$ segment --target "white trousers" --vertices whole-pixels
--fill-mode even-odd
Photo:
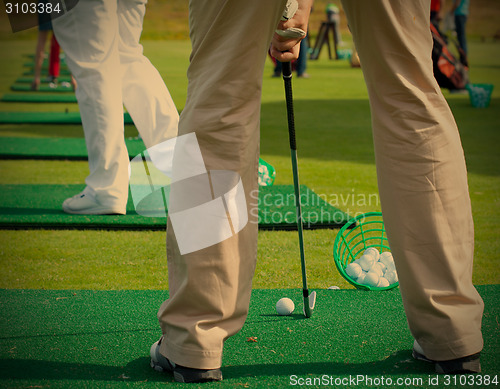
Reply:
[[[76,92],[88,151],[90,173],[86,179],[87,190],[94,194],[99,204],[125,208],[128,195],[129,159],[124,140],[123,105],[127,108],[146,146],[150,147],[165,140],[176,136],[179,116],[165,83],[156,69],[143,54],[143,48],[139,41],[142,30],[146,0],[85,0],[79,2],[71,11],[53,21],[53,29],[60,44],[67,56],[67,63],[78,84]]]

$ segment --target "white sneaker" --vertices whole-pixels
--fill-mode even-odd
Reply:
[[[113,214],[118,214],[123,215],[127,213],[125,207],[111,206],[107,206],[99,204],[95,198],[89,193],[84,191],[72,197],[67,199],[63,202],[62,207],[63,211],[70,214],[102,215]]]

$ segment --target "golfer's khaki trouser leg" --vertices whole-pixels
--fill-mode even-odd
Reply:
[[[190,22],[192,46],[191,62],[188,72],[188,98],[179,122],[179,136],[195,132],[207,170],[227,170],[237,172],[242,179],[248,213],[248,224],[238,233],[218,244],[181,256],[170,218],[167,230],[167,247],[170,298],[160,308],[158,315],[165,338],[161,348],[162,353],[177,364],[197,368],[216,368],[221,366],[223,344],[226,339],[240,330],[247,316],[257,249],[257,223],[254,204],[257,186],[260,102],[263,68],[272,35],[284,6],[284,1],[255,0],[251,2],[244,0],[190,0]],[[172,196],[169,210],[174,206]]]
[[[429,29],[430,0],[395,1],[387,0],[372,1],[369,5],[359,0],[343,0],[343,4],[360,58],[370,98],[379,190],[390,246],[395,258],[403,301],[411,332],[423,349],[427,357],[436,360],[448,360],[476,353],[482,349],[481,323],[483,303],[472,283],[473,249],[473,225],[464,157],[458,131],[452,114],[433,76],[431,57],[432,41]]]

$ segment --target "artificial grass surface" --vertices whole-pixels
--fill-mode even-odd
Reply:
[[[34,78],[35,77],[20,77],[15,80],[15,83],[27,83],[31,84],[33,82]],[[69,82],[71,81],[71,77],[66,76],[62,76],[57,78],[58,82]],[[52,82],[51,78],[46,77],[42,77],[40,80],[41,83],[44,84]]]
[[[330,387],[382,387],[368,384],[366,380],[384,377],[395,382],[399,378],[412,380],[406,387],[425,388],[445,388],[444,377],[440,377],[439,385],[430,385],[428,379],[436,377],[431,365],[411,359],[412,338],[408,330],[398,290],[382,292],[365,292],[353,290],[318,290],[318,301],[312,318],[306,320],[301,313],[301,291],[297,289],[253,290],[248,319],[241,332],[226,342],[222,368],[225,379],[221,383],[194,385],[202,388],[251,387],[287,387],[294,379],[361,377],[365,380],[357,385],[334,385]],[[106,388],[136,387],[147,388],[161,387],[173,381],[171,377],[152,370],[149,366],[149,347],[161,335],[155,314],[160,305],[168,296],[168,292],[158,291],[22,290],[0,290],[0,304],[3,314],[0,320],[0,364],[0,383],[3,387],[16,388],[47,386],[53,388],[81,387]],[[477,287],[487,306],[482,325],[485,345],[482,355],[482,375],[497,376],[500,347],[498,325],[500,286],[487,285]],[[280,297],[291,297],[297,307],[290,317],[276,316],[274,305]]]
[[[111,290],[132,289],[137,290],[168,289],[167,264],[165,249],[165,231],[95,230],[80,231],[60,230],[23,230],[13,231],[5,230],[0,232],[0,261],[2,272],[0,279],[0,288],[33,289],[82,289]],[[296,231],[278,231],[260,230],[259,235],[259,243],[255,276],[253,282],[253,288],[287,288],[301,286],[301,276],[298,240]],[[307,263],[309,287],[314,288],[327,288],[333,284],[343,288],[353,288],[339,274],[333,262],[332,251],[332,243],[335,238],[336,230],[310,230],[305,232],[305,248]]]
[[[46,228],[107,229],[129,229],[166,230],[166,217],[149,217],[143,216],[135,211],[132,194],[128,196],[127,215],[73,215],[67,214],[62,211],[61,205],[64,200],[82,191],[85,187],[81,185],[0,185],[0,228]],[[259,229],[281,229],[296,230],[297,224],[294,190],[292,185],[280,185],[260,188],[258,201]],[[346,223],[351,217],[328,203],[305,186],[301,186],[301,196],[303,224],[305,229],[326,228],[340,227]]]
[[[42,62],[42,69],[44,70],[48,70],[50,64],[50,60],[48,58],[44,58]],[[59,59],[60,70],[65,69],[67,69],[66,61],[64,57]],[[35,62],[33,61],[30,61],[23,63],[23,66],[29,68],[34,68],[35,66]]]
[[[360,69],[350,69],[345,61],[322,60],[308,63],[311,80],[294,79],[294,94],[296,99],[297,127],[301,181],[321,195],[353,213],[380,210],[378,202],[357,202],[377,193],[367,97]],[[110,289],[158,287],[162,279],[167,289],[164,248],[164,232],[108,231],[41,231],[1,231],[0,259],[3,273],[0,282],[5,288],[83,288]],[[500,283],[498,264],[500,248],[500,162],[497,148],[500,140],[498,121],[500,52],[498,43],[482,43],[477,40],[469,40],[471,81],[496,84],[490,109],[472,110],[467,96],[452,95],[444,91],[458,122],[464,145],[468,166],[476,236],[474,283]],[[295,287],[300,284],[296,233],[283,231],[259,231],[259,260],[253,287],[262,288]],[[284,114],[282,80],[268,78],[273,69],[268,62],[265,72],[262,117],[262,156],[278,169],[277,183],[289,184],[291,180],[287,142],[283,140]],[[36,161],[0,161],[0,180],[4,183],[82,183],[89,170],[84,162]],[[186,71],[189,54],[189,43],[185,41],[144,41],[145,53],[162,74],[178,108],[182,108],[186,99]],[[335,230],[307,231],[305,244],[312,287],[334,284],[344,287],[331,262],[331,246],[335,237]],[[187,37],[186,1],[149,2],[143,37]],[[34,52],[36,29],[6,36],[7,21],[2,28],[2,62],[0,66],[0,93],[5,93],[19,75],[24,53]],[[0,135],[19,136],[82,136],[81,125],[0,125]],[[473,3],[468,28],[497,26],[498,3],[479,0]],[[11,103],[0,103],[0,111],[78,111],[76,104]],[[235,383],[235,387],[273,385],[275,375],[302,365],[284,363],[249,367],[251,371],[265,371],[262,381]],[[109,372],[109,366],[77,364],[36,366],[58,377],[62,372],[87,366],[92,371]],[[25,386],[58,386],[73,387],[76,381],[58,379],[49,385],[43,379],[39,385],[27,382]],[[313,18],[324,20],[325,0],[314,6]],[[323,374],[322,364],[311,364],[302,370],[306,374]],[[154,268],[159,262],[163,265],[162,278],[154,278]],[[110,386],[123,384],[105,378],[96,385]],[[95,387],[94,383],[78,381],[76,386]],[[363,374],[365,366],[358,364],[352,369]],[[128,385],[142,387],[143,382],[135,380]],[[119,365],[134,364],[128,359]],[[312,35],[318,28],[311,23]],[[348,42],[349,34],[343,34],[344,41]],[[492,310],[488,304],[486,315]],[[139,355],[145,355],[142,346]]]
[[[30,92],[28,93],[9,93],[4,95],[1,99],[2,102],[16,102],[43,103],[75,103],[77,102],[76,98],[74,94],[62,94],[36,93]]]
[[[55,138],[57,137],[44,138],[2,137],[0,140],[0,158],[21,159],[19,158],[30,159],[66,159],[87,160],[88,156],[87,150],[84,138]],[[133,158],[146,149],[143,141],[137,138],[125,139],[126,146],[130,157]]]
[[[71,74],[69,70],[70,69],[66,69],[62,68],[64,69],[60,69],[60,75],[68,76],[71,75]],[[34,74],[33,68],[29,70],[25,71],[22,74],[22,76],[33,76]]]
[[[324,58],[307,63],[311,79],[294,79],[294,88],[300,181],[331,204],[354,216],[359,213],[380,210],[370,126],[369,107],[366,90],[360,69],[350,69],[346,61],[331,61]],[[475,225],[475,258],[473,278],[475,284],[500,283],[500,274],[498,263],[500,248],[500,155],[497,150],[500,139],[497,108],[500,101],[500,51],[495,43],[470,41],[471,81],[497,84],[490,107],[486,109],[472,109],[467,95],[452,95],[444,91],[459,126],[469,171],[469,182]],[[261,121],[261,157],[276,167],[277,173],[276,184],[292,184],[292,179],[286,125],[286,115],[282,80],[270,78],[272,67],[268,60],[264,75],[263,99]],[[4,184],[82,184],[88,172],[87,162],[66,161],[2,160],[0,164],[0,182]],[[2,232],[2,246],[7,247],[6,240],[16,242],[16,246],[2,251],[1,259],[3,266],[10,264],[12,254],[17,264],[22,264],[9,279],[12,285],[23,287],[22,280],[33,275],[28,273],[29,264],[41,260],[35,246],[28,250],[27,240],[41,244],[51,236],[55,245],[65,252],[71,252],[71,245],[84,235],[89,239],[89,252],[98,235],[76,231],[38,231]],[[258,273],[255,279],[255,287],[293,287],[297,284],[294,279],[282,276],[279,264],[293,267],[297,259],[297,233],[260,231]],[[186,98],[186,71],[189,54],[189,41],[144,41],[145,53],[162,74],[178,108],[182,108]],[[336,231],[308,231],[306,238],[306,255],[314,260],[308,260],[308,266],[314,267],[316,285],[341,284],[331,266],[331,251]],[[0,135],[14,137],[83,137],[82,125],[2,124],[0,128]],[[19,69],[23,62],[23,54],[32,50],[33,42],[3,41],[5,60],[0,66],[0,93],[5,93],[19,75]],[[143,240],[148,241],[150,235],[146,232],[134,234],[133,245],[119,232],[103,232],[110,250],[101,258],[103,262],[113,261],[115,256],[125,257]],[[14,103],[0,103],[0,111],[77,111],[77,104]],[[146,288],[151,284],[147,278],[137,278],[132,284],[137,288]],[[125,138],[138,135],[134,126],[128,124],[125,128]],[[119,282],[109,278],[109,287],[120,288]],[[85,260],[84,249],[73,265]],[[135,257],[136,270],[146,264]],[[40,287],[35,275],[30,287]],[[86,279],[82,277],[77,284],[84,288]],[[72,274],[63,273],[60,278],[71,278]],[[160,236],[157,241],[163,243],[162,232],[157,232]],[[57,249],[46,256],[58,255]],[[74,260],[67,256],[68,265]],[[46,266],[52,266],[49,257]],[[99,270],[97,266],[87,273]]]
[[[361,71],[349,68],[345,61],[323,60],[308,63],[311,79],[294,79],[294,88],[301,181],[330,202],[351,213],[381,210],[376,198],[377,188],[370,130],[369,107]],[[3,288],[131,289],[168,288],[163,231],[0,231],[0,261],[3,273],[0,281]],[[482,110],[471,107],[467,96],[445,94],[456,117],[462,138],[468,166],[476,236],[475,259],[473,279],[475,284],[500,283],[498,263],[500,248],[500,161],[497,148],[500,141],[498,122],[500,51],[497,44],[470,41],[471,81],[496,84],[490,108]],[[58,355],[59,360],[37,363],[36,368],[25,367],[27,376],[18,377],[26,386],[92,387],[120,386],[125,382],[109,379],[109,373],[116,377],[140,364],[145,374],[128,381],[128,385],[142,387],[145,381],[162,386],[164,381],[152,381],[147,365],[146,351],[142,345],[133,356],[109,363],[95,362],[91,349],[83,358],[73,353]],[[294,288],[301,284],[296,232],[276,231],[260,231],[257,268],[253,288]],[[291,184],[291,177],[282,81],[269,78],[273,68],[268,62],[264,75],[261,156],[278,169],[277,184]],[[36,161],[0,161],[0,182],[12,184],[81,184],[88,173],[87,162]],[[271,361],[258,341],[260,361],[246,367],[246,374],[260,374],[263,379],[232,383],[234,387],[288,386],[288,382],[274,380],[280,373],[312,375],[328,374],[333,364],[336,370],[363,374],[373,363],[362,362],[349,366],[305,360],[295,362],[285,359]],[[186,71],[189,53],[189,42],[145,41],[145,52],[162,74],[179,109],[183,107],[186,96]],[[317,230],[305,234],[310,288],[337,286],[348,288],[334,268],[331,252],[336,230]],[[6,93],[19,74],[23,53],[33,50],[33,42],[2,41],[4,59],[0,65],[0,93]],[[33,137],[50,136],[82,136],[81,125],[9,125],[0,125],[0,135]],[[0,111],[77,111],[76,104],[13,103],[0,103]],[[400,376],[401,366],[413,372],[418,368],[405,352],[409,364],[401,363],[395,369],[392,356],[379,358],[374,364]],[[485,323],[496,317],[498,296],[493,297],[485,310]],[[57,353],[66,343],[39,336],[34,341],[46,340],[47,349]],[[335,321],[349,323],[355,331],[362,322],[350,321],[352,312],[341,311]],[[105,355],[119,359],[124,350],[116,346]],[[487,341],[497,349],[489,361],[498,362],[498,343]],[[63,376],[69,371],[80,372],[80,380]],[[117,338],[130,339],[135,334],[132,329],[126,336],[118,333]],[[157,333],[154,322],[154,336],[146,336],[146,349]],[[346,349],[330,349],[331,359]],[[1,372],[6,373],[16,363],[9,362]],[[408,336],[403,349],[409,349],[412,340]],[[386,328],[374,321],[373,329]],[[11,355],[20,349],[11,348],[6,352]],[[131,312],[143,312],[135,304]],[[366,358],[370,357],[371,348],[366,348]],[[48,385],[44,378],[55,377]],[[373,195],[376,200],[362,202]],[[233,371],[229,365],[225,377]],[[434,373],[425,369],[423,376]],[[116,319],[128,317],[117,313]],[[234,353],[241,351],[239,347],[233,347]],[[82,361],[73,363],[72,356]],[[35,380],[22,381],[23,377]]]
[[[28,123],[33,124],[81,124],[81,117],[79,112],[0,112],[0,124],[24,124]],[[124,121],[127,125],[133,123],[133,122],[129,114],[125,112],[124,115]]]
[[[54,87],[47,85],[42,84],[36,92],[55,92],[53,93],[69,92],[73,93],[74,92],[71,86],[64,86],[60,84],[58,84]],[[31,87],[30,85],[22,84],[15,84],[11,86],[11,90],[13,91],[26,92],[30,92],[34,93],[36,91],[31,91]]]

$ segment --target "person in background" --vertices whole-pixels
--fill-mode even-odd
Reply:
[[[54,32],[66,55],[66,61],[78,84],[76,95],[80,111],[88,154],[89,174],[85,180],[86,186],[82,192],[64,201],[62,207],[64,212],[74,214],[125,214],[128,197],[129,171],[129,157],[124,138],[124,117],[123,104],[127,109],[147,148],[177,136],[178,113],[166,85],[157,70],[143,54],[143,48],[140,42],[147,0],[94,0],[80,2],[63,16],[58,17],[52,21]]]
[[[442,14],[443,4],[444,0],[431,0],[431,7],[430,20],[431,22],[436,28],[439,32],[439,26],[442,19]]]
[[[38,14],[38,35],[34,61],[34,77],[31,86],[31,90],[38,90],[41,82],[41,73],[44,60],[45,48],[46,42],[50,32],[52,31],[52,25],[50,17],[50,14]],[[50,48],[48,73],[50,84],[56,86],[57,84],[57,80],[60,70],[60,48],[54,34],[52,32],[51,44]]]
[[[469,13],[470,0],[453,0],[452,8],[450,12],[454,14],[455,26],[457,37],[460,47],[463,51],[467,59],[468,53],[466,33],[466,26]],[[463,60],[465,58],[460,58]]]

